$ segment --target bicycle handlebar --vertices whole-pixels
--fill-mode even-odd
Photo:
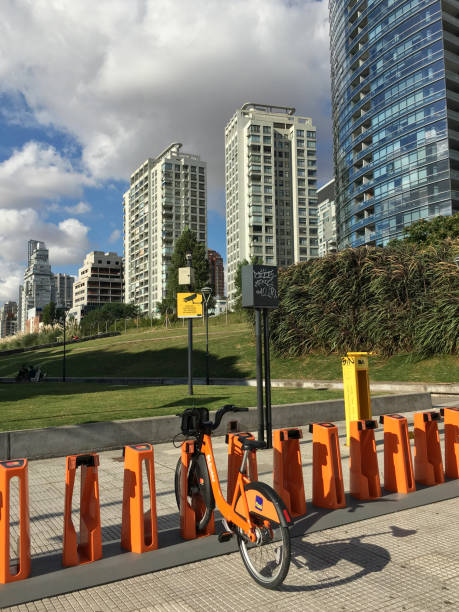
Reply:
[[[210,420],[208,423],[211,429],[214,430],[218,428],[224,415],[228,412],[247,412],[249,408],[239,408],[235,406],[230,404],[225,404],[222,408],[218,409],[215,416],[215,421],[212,423]]]

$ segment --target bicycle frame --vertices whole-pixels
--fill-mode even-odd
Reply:
[[[256,537],[253,523],[251,519],[245,490],[244,486],[252,481],[243,473],[246,464],[246,460],[248,451],[245,451],[244,459],[239,473],[237,479],[232,502],[231,504],[227,502],[222,493],[215,461],[210,434],[203,433],[202,440],[198,440],[198,449],[205,457],[216,505],[218,509],[227,521],[229,521],[244,531],[247,536],[252,542],[256,542]],[[236,512],[236,503],[238,507],[239,512]]]

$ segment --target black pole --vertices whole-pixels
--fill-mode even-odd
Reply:
[[[263,376],[262,353],[261,315],[260,309],[255,309],[256,335],[256,369],[257,391],[257,401],[258,423],[258,441],[264,441],[264,425],[263,402]]]
[[[62,381],[66,383],[66,322],[65,313],[63,319],[64,323],[63,334],[63,368]]]
[[[192,328],[193,320],[190,318],[188,318],[188,394],[193,396],[192,372],[192,345],[193,341]]]
[[[206,385],[209,385],[209,354],[208,333],[208,305],[206,300],[205,306],[206,326]]]
[[[266,436],[267,448],[272,448],[272,422],[271,399],[271,390],[270,367],[270,351],[269,328],[268,309],[264,308],[263,313],[264,339],[264,357],[265,379],[265,410],[266,432]]]

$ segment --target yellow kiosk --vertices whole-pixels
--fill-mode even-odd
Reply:
[[[355,420],[366,419],[371,419],[371,407],[369,383],[368,368],[368,352],[349,352],[342,359],[342,363],[344,394],[347,438],[347,445],[349,445],[350,437],[350,422]]]

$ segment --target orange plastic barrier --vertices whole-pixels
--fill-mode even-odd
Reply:
[[[102,558],[102,548],[100,514],[100,508],[97,465],[99,465],[99,458],[96,453],[73,455],[66,457],[66,476],[64,522],[63,551],[63,566],[72,566],[94,561]],[[76,532],[72,519],[72,499],[77,467],[81,467],[80,512],[80,536],[78,541]]]
[[[141,553],[158,548],[156,505],[154,459],[153,447],[147,443],[134,445],[129,445],[124,447],[124,479],[121,536],[121,546],[126,550],[137,553]],[[149,496],[149,509],[144,512],[143,465],[146,471]]]
[[[254,439],[253,435],[246,432],[240,433],[230,433],[226,434],[225,440],[228,445],[228,461],[227,484],[227,502],[232,504],[237,478],[242,462],[244,452],[242,450],[242,442],[237,438],[242,437],[249,439]],[[257,462],[255,450],[249,452],[248,459],[248,468],[249,476],[252,481],[258,480]]]
[[[425,485],[436,485],[444,482],[444,477],[442,457],[438,429],[436,421],[440,419],[440,414],[437,412],[420,412],[414,414],[414,425],[415,457],[414,461],[415,481]]]
[[[10,582],[21,580],[27,578],[30,572],[31,559],[30,544],[29,510],[28,491],[28,464],[27,459],[19,459],[15,460],[0,461],[0,583],[4,584]],[[18,510],[19,522],[18,561],[16,567],[11,567],[10,550],[10,539],[11,535],[10,528],[11,519],[10,498],[10,490],[11,480],[14,476],[18,478],[19,488],[19,506]]]
[[[408,493],[416,490],[413,471],[413,466],[408,433],[407,419],[401,415],[393,414],[380,416],[380,423],[384,423],[384,488],[389,491],[401,493]]]
[[[182,443],[181,454],[182,465],[180,490],[181,494],[180,505],[180,529],[182,538],[187,540],[214,534],[215,532],[214,512],[212,512],[212,516],[204,531],[196,531],[196,517],[195,512],[189,503],[187,498],[188,488],[188,472],[192,456],[194,452],[194,441],[186,441]]]
[[[346,506],[346,502],[345,498],[337,427],[332,423],[315,423],[309,425],[309,430],[313,435],[313,496],[312,500],[314,505],[329,509],[341,508]]]
[[[374,434],[374,429],[378,426],[375,420],[357,420],[350,422],[350,494],[357,499],[366,500],[381,498],[381,489],[378,464]]]
[[[445,474],[448,478],[457,479],[459,478],[459,408],[455,407],[446,407],[440,411],[444,417],[444,430],[445,452]]]
[[[300,447],[299,441],[302,437],[302,430],[297,428],[283,429],[273,431],[273,486],[284,502],[291,516],[296,517],[306,514],[306,503]]]

